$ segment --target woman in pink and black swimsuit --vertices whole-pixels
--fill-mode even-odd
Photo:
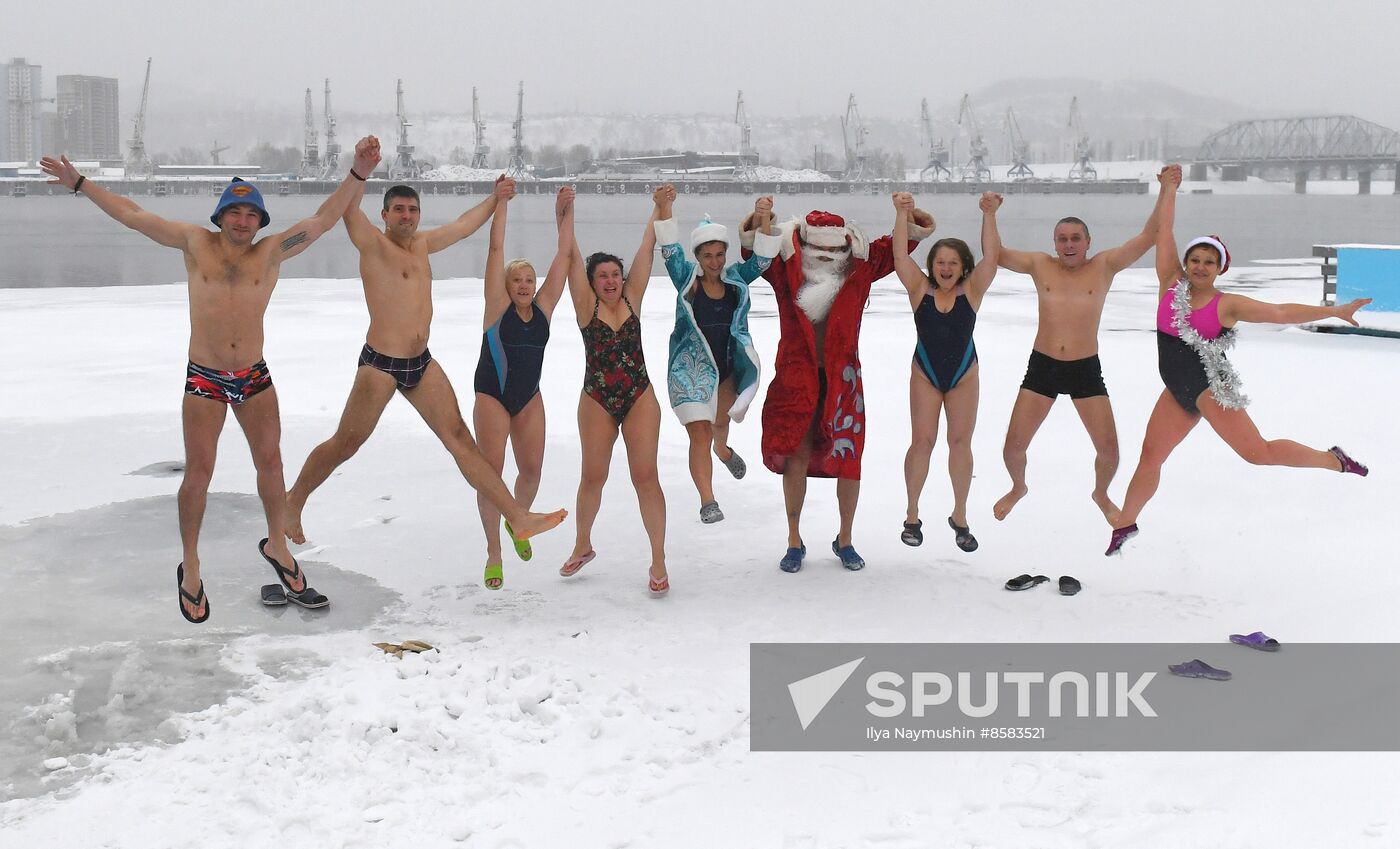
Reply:
[[[1241,392],[1239,377],[1224,356],[1234,339],[1237,322],[1295,324],[1336,317],[1356,325],[1354,314],[1371,299],[1359,299],[1338,307],[1264,303],[1238,294],[1223,293],[1215,288],[1216,278],[1228,270],[1231,258],[1223,242],[1216,236],[1197,237],[1188,244],[1182,262],[1178,262],[1173,232],[1176,190],[1181,180],[1180,165],[1163,171],[1161,191],[1169,193],[1162,208],[1156,250],[1156,265],[1159,281],[1157,328],[1159,371],[1165,387],[1149,419],[1138,466],[1128,487],[1122,510],[1109,520],[1113,529],[1106,555],[1116,554],[1127,540],[1138,533],[1136,518],[1158,487],[1162,463],[1203,417],[1226,443],[1250,464],[1330,469],[1365,476],[1369,470],[1335,446],[1324,452],[1287,439],[1265,440],[1245,409],[1249,401]]]

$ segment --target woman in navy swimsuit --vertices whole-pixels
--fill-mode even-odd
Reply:
[[[918,334],[910,382],[912,440],[904,461],[908,504],[901,540],[911,546],[921,545],[923,538],[918,502],[928,474],[931,453],[937,437],[941,410],[947,413],[948,466],[955,502],[948,521],[960,550],[971,552],[979,546],[968,526],[966,508],[973,468],[971,444],[979,397],[978,367],[973,335],[977,310],[995,275],[1001,244],[994,216],[1003,199],[998,193],[984,193],[978,205],[983,213],[981,239],[984,258],[976,264],[968,245],[960,239],[940,239],[929,249],[927,275],[908,254],[906,232],[914,201],[912,194],[901,192],[892,195],[897,213],[893,239],[896,273],[908,292]]]
[[[560,234],[558,250],[541,287],[536,288],[536,270],[523,258],[504,263],[503,254],[509,197],[497,204],[492,220],[485,278],[482,347],[475,378],[474,430],[480,450],[498,474],[503,470],[507,440],[512,445],[517,471],[513,495],[523,505],[532,504],[539,486],[545,445],[545,411],[539,387],[544,350],[549,338],[551,314],[562,296],[574,245],[572,222],[573,208],[562,190],[556,200],[556,220]],[[487,543],[484,585],[493,590],[503,586],[503,567],[499,511],[484,497],[477,498]],[[522,561],[533,556],[529,541],[511,539]]]

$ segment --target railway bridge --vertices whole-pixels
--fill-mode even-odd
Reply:
[[[1351,115],[1333,115],[1292,118],[1261,119],[1236,122],[1208,137],[1200,146],[1190,171],[1190,180],[1205,180],[1210,168],[1219,168],[1223,180],[1238,181],[1269,171],[1291,170],[1296,193],[1306,193],[1308,179],[1314,174],[1324,180],[1332,173],[1345,180],[1354,172],[1358,181],[1358,194],[1370,194],[1373,173],[1382,169],[1394,169],[1395,192],[1400,194],[1400,133]]]

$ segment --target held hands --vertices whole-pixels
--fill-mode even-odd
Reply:
[[[892,195],[892,201],[897,213],[906,215],[911,214],[914,210],[914,199],[912,194],[908,192],[894,192]]]
[[[673,184],[667,183],[657,187],[653,193],[653,200],[658,212],[658,216],[662,221],[672,217],[673,204],[677,196],[677,191]]]
[[[1003,202],[1003,195],[993,192],[984,192],[979,201],[979,209],[985,214],[995,214]]]
[[[42,157],[40,165],[44,173],[54,178],[48,181],[49,184],[60,184],[71,191],[74,190],[80,176],[79,172],[72,164],[64,154],[58,160],[48,157]]]
[[[1372,298],[1363,298],[1354,300],[1347,304],[1336,307],[1336,317],[1341,319],[1347,322],[1353,326],[1360,326],[1354,317],[1355,313],[1361,308],[1371,303]]]
[[[556,196],[555,209],[555,216],[557,221],[561,221],[573,212],[573,205],[575,198],[575,189],[571,186],[565,185],[559,189]]]
[[[363,138],[356,143],[353,170],[363,179],[369,177],[381,161],[380,142],[375,136],[370,135]]]
[[[508,202],[515,196],[516,190],[516,185],[514,180],[504,175],[501,175],[496,179],[493,193],[498,202]]]
[[[772,196],[761,196],[755,200],[753,219],[753,223],[755,227],[762,227],[773,221],[773,212],[774,200]]]
[[[1165,165],[1158,174],[1158,179],[1163,188],[1170,189],[1174,191],[1179,187],[1182,181],[1182,169],[1179,164]]]

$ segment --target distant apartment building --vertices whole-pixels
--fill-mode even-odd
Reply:
[[[122,159],[118,109],[118,81],[113,78],[79,75],[58,75],[57,80],[57,108],[61,137],[51,142],[74,159],[95,160],[118,160]]]
[[[0,97],[4,98],[0,106],[0,161],[34,161],[43,155],[43,139],[40,114],[42,100],[41,77],[41,66],[28,64],[24,58],[16,58],[0,67]]]

